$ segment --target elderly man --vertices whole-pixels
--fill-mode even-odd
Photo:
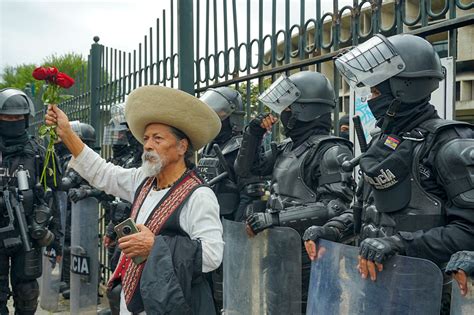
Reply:
[[[123,254],[108,286],[122,285],[121,302],[121,314],[164,314],[186,313],[203,314],[214,314],[210,289],[202,274],[216,269],[221,263],[223,250],[222,227],[219,218],[219,208],[217,200],[212,190],[204,185],[202,179],[197,176],[190,159],[194,151],[202,147],[217,135],[221,126],[217,113],[196,98],[178,90],[157,86],[145,86],[135,90],[128,97],[125,110],[125,116],[133,136],[144,145],[143,163],[141,168],[127,169],[108,163],[84,144],[71,130],[67,116],[57,106],[50,106],[46,115],[46,124],[51,125],[56,124],[59,135],[74,157],[70,165],[94,187],[133,203],[131,216],[137,223],[138,233],[122,237],[118,242]],[[135,263],[134,258],[147,258],[145,263]]]

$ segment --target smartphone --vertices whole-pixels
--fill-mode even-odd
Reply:
[[[117,234],[118,238],[129,235],[134,234],[139,232],[139,231],[133,219],[132,218],[128,218],[114,227],[114,229]],[[146,258],[139,256],[137,257],[132,258],[133,262],[137,265],[143,263],[146,259]]]

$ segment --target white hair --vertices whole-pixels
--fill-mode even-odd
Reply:
[[[154,151],[148,151],[150,152],[145,151],[142,155],[142,170],[144,174],[148,177],[155,176],[159,174],[163,166],[164,162],[163,158],[157,153]]]

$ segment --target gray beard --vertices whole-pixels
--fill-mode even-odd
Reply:
[[[158,175],[160,173],[163,166],[163,160],[160,155],[153,151],[149,151],[151,152],[144,152],[142,155],[142,171],[146,177],[150,177]]]

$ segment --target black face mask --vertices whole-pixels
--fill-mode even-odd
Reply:
[[[113,156],[115,158],[117,158],[128,153],[128,149],[127,151],[128,145],[114,145],[112,146]]]
[[[383,82],[376,86],[380,93],[381,94],[377,97],[368,101],[368,105],[372,113],[377,121],[381,120],[385,115],[390,105],[395,99],[392,95],[390,85],[388,80]]]
[[[290,130],[294,128],[294,126],[293,125],[290,129],[288,126],[289,125],[292,114],[292,112],[290,111],[283,111],[280,115],[280,119],[284,128],[284,133],[287,134],[288,134]]]
[[[222,144],[229,140],[231,137],[232,139],[232,133],[233,135],[232,129],[229,118],[228,118],[223,121],[222,120],[222,125],[221,129],[219,133],[214,139],[213,141],[219,144]]]
[[[339,136],[347,140],[349,140],[349,131],[340,131]]]
[[[0,120],[0,136],[4,137],[6,139],[13,139],[21,137],[26,134],[26,126],[25,121],[23,118],[22,120],[14,121],[8,121]]]
[[[393,120],[389,121],[383,133],[387,134],[392,133],[397,134],[401,132],[409,131],[422,122],[428,119],[437,118],[438,116],[433,105],[429,104],[429,97],[415,104],[399,103]],[[391,92],[389,81],[387,80],[376,86],[381,94],[377,97],[368,101],[368,105],[377,121],[377,126],[378,126],[383,128],[385,119],[387,119],[386,112],[394,101],[397,101]]]
[[[142,147],[142,144],[135,138],[131,132],[132,131],[127,131],[126,133],[128,142],[130,147],[134,148],[141,147]]]

